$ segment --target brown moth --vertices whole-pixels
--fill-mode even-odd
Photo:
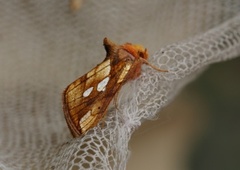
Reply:
[[[130,43],[126,43],[122,45],[118,45],[105,38],[103,42],[106,52],[106,57],[103,61],[90,71],[70,84],[63,93],[63,108],[66,120],[71,132],[74,137],[78,137],[85,133],[90,129],[96,126],[100,120],[104,117],[107,111],[108,106],[115,96],[120,90],[123,85],[130,80],[133,80],[140,76],[141,72],[141,64],[147,64],[157,70],[162,72],[166,72],[166,70],[162,70],[150,64],[147,60],[148,58],[147,49],[146,49],[139,45],[134,45]]]

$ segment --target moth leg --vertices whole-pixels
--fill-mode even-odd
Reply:
[[[121,112],[118,106],[118,98],[119,92],[118,90],[114,96],[113,101],[113,102],[116,109],[120,112]]]
[[[102,114],[105,115],[101,118],[98,119],[102,121],[99,122],[100,127],[103,128],[105,127],[106,114],[107,110],[104,110],[106,111]],[[98,122],[97,123],[92,127],[97,126]]]
[[[141,59],[144,63],[148,65],[157,71],[162,72],[168,72],[168,70],[163,70],[154,65],[153,65],[145,59],[141,58]]]
[[[113,98],[113,102],[116,109],[120,112],[121,112],[121,111],[118,106],[118,102],[117,102],[119,91],[117,91]],[[105,124],[105,120],[106,118],[104,115],[101,119],[100,126],[102,128],[104,128]],[[106,110],[105,113],[103,115],[107,114],[106,113]],[[96,126],[95,124],[93,127]]]

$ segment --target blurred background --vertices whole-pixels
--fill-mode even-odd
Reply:
[[[170,105],[163,109],[159,116],[158,120],[150,121],[145,122],[135,133],[130,143],[131,157],[126,169],[133,170],[155,169],[174,170],[239,170],[240,168],[240,89],[240,57],[223,63],[217,63],[212,65],[201,75],[186,87]]]

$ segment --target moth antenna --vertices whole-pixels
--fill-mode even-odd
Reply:
[[[159,68],[158,67],[153,65],[145,59],[144,58],[140,58],[143,62],[144,63],[148,65],[152,68],[160,72],[168,72],[168,70],[163,70]]]

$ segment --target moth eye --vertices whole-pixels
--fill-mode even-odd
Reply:
[[[99,109],[101,109],[100,105],[98,108]]]
[[[138,55],[142,58],[144,58],[144,56],[143,52],[139,51],[138,50]]]

